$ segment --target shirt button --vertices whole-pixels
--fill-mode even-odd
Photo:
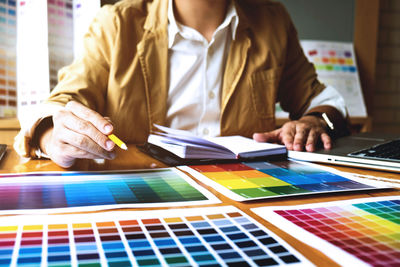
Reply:
[[[206,135],[210,134],[209,133],[209,130],[206,128],[203,129],[203,134]]]
[[[208,95],[210,99],[214,99],[215,95],[213,91],[209,91]]]

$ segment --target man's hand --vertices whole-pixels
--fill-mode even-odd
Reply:
[[[253,133],[253,139],[259,142],[267,142],[284,144],[288,150],[300,151],[305,150],[310,152],[315,151],[318,141],[322,142],[324,149],[331,149],[331,139],[326,130],[326,124],[323,119],[313,116],[305,116],[296,121],[291,121],[286,123],[280,128],[270,132],[260,133]]]
[[[40,147],[53,161],[62,167],[67,168],[72,166],[77,158],[98,159],[96,158],[112,159],[116,157],[113,151],[115,145],[112,141],[108,139],[107,135],[111,134],[113,130],[112,124],[98,113],[75,101],[72,101],[67,103],[64,109],[53,115],[53,127],[44,132],[40,138]]]

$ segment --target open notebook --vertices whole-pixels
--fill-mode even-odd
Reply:
[[[257,142],[252,139],[240,136],[207,137],[203,138],[196,136],[189,132],[156,125],[154,126],[159,130],[149,135],[147,143],[140,148],[152,156],[170,165],[193,164],[227,161],[246,161],[254,159],[264,159],[267,157],[272,158],[279,157],[279,159],[286,158],[287,152],[285,146],[276,144],[266,143],[261,143]]]

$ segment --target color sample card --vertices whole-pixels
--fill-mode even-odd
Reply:
[[[358,190],[375,189],[380,185],[365,184],[357,181],[353,178],[347,178],[342,174],[331,169],[321,167],[314,164],[300,162],[289,160],[288,161],[276,162],[272,163],[266,162],[237,163],[231,164],[198,165],[178,168],[187,171],[196,178],[214,188],[228,197],[234,200],[241,201],[296,195]]]
[[[340,92],[344,99],[350,116],[366,117],[367,113],[362,92],[361,85],[358,73],[354,49],[352,43],[302,40],[301,44],[308,60],[314,64],[319,80],[325,84],[332,86]]]
[[[67,215],[12,216],[0,218],[0,265],[21,266],[25,265],[60,266],[170,266],[264,266],[269,265],[312,266],[305,258],[278,237],[258,223],[232,206],[189,209],[177,209],[157,211],[133,211]]]
[[[173,168],[118,172],[62,172],[54,173],[50,172],[13,174],[0,174],[1,181],[0,186],[0,214],[32,212],[39,213],[53,212],[64,211],[66,207],[70,211],[85,210],[83,211],[109,208],[136,207],[158,207],[208,204],[220,202],[216,197],[196,183],[185,174]]]
[[[65,66],[71,64],[74,58],[73,37],[74,24],[73,15],[73,0],[49,0],[47,3],[48,24],[49,54],[50,91],[57,85],[58,81],[57,74],[60,69]]]
[[[17,113],[17,97],[16,74],[16,8],[16,1],[12,0],[0,0],[0,117],[15,117]]]
[[[380,197],[330,202],[314,204],[283,207],[266,207],[251,209],[257,214],[307,244],[321,251],[341,265],[346,266],[400,266],[400,195],[390,197]]]
[[[314,64],[319,80],[326,85],[334,87],[342,95],[349,113],[350,117],[366,117],[367,115],[366,105],[365,105],[359,77],[354,48],[352,43],[348,42],[339,42],[312,40],[301,40],[301,45],[305,55],[310,62]],[[281,106],[278,104],[276,107],[276,116],[280,118],[288,118],[288,113],[282,110]]]

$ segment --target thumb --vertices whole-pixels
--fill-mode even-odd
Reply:
[[[258,142],[279,142],[279,131],[277,130],[273,130],[275,131],[259,133],[254,133],[253,135],[253,139]]]

